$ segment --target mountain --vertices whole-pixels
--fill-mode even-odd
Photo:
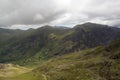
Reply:
[[[2,80],[120,80],[120,71],[119,73],[120,65],[120,40],[117,40],[105,46],[100,46],[93,48],[80,51],[71,53],[72,54],[65,54],[65,55],[53,58],[43,63],[38,67],[34,69],[33,70],[23,74],[13,77],[0,78]]]
[[[0,30],[0,32],[5,36],[4,38],[9,35],[9,38],[0,43],[0,62],[3,63],[9,62],[16,63],[21,64],[19,65],[24,65],[28,63],[28,64],[43,60],[46,60],[51,58],[55,56],[61,56],[61,55],[84,49],[91,48],[102,45],[105,45],[111,42],[112,41],[120,38],[120,28],[111,27],[104,25],[97,24],[91,23],[86,23],[81,25],[77,25],[73,28],[70,28],[66,29],[62,28],[49,26],[47,25],[37,29],[30,29],[26,31],[18,30],[10,30],[6,29]],[[1,39],[3,38],[2,36]]]
[[[0,28],[0,80],[120,80],[120,71],[119,73],[120,65],[120,28],[104,25],[92,23],[87,23],[83,24],[77,25],[72,28],[67,28],[51,26],[47,25],[39,28],[38,29],[20,30],[14,30],[4,29]]]

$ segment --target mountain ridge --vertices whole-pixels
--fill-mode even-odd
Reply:
[[[5,29],[0,30],[0,80],[120,80],[120,75],[119,71],[120,67],[120,28],[111,27],[104,25],[89,23],[85,23],[87,24],[77,25],[73,28],[66,28],[46,26],[36,29],[31,29],[23,31],[24,30],[11,30]]]
[[[23,31],[20,30],[20,32],[16,31],[15,30],[15,35],[14,35],[6,40],[3,39],[3,42],[1,42],[0,43],[2,43],[0,49],[0,62],[4,63],[7,62],[16,62],[23,65],[25,62],[25,64],[30,62],[30,63],[35,61],[35,63],[37,59],[39,63],[39,60],[46,60],[51,58],[55,56],[59,56],[64,54],[69,53],[80,50],[94,47],[102,45],[105,45],[116,39],[120,38],[120,30],[119,28],[111,27],[104,25],[97,24],[91,23],[86,23],[84,24],[75,26],[74,28],[67,29],[48,26],[41,27],[41,28],[29,30]]]

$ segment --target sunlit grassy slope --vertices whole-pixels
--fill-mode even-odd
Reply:
[[[16,65],[10,64],[0,64],[0,77],[11,77],[19,75],[27,72],[31,70],[32,69],[30,69]]]
[[[120,80],[120,71],[119,73],[120,67],[120,40],[119,40],[117,41],[116,41],[107,46],[103,47],[98,47],[81,51],[75,52],[70,54],[66,54],[62,56],[58,56],[45,62],[37,68],[29,72],[13,77],[5,78],[1,78],[0,80]]]

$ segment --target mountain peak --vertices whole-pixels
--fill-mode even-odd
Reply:
[[[95,23],[87,22],[88,23],[80,24],[77,25],[73,28],[80,28],[84,29],[89,28],[105,28],[110,27],[108,25],[104,25]]]

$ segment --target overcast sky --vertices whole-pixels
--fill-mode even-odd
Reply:
[[[0,23],[1,27],[6,26],[10,28],[24,28],[33,27],[35,28],[42,25],[48,25],[69,26],[67,27],[72,26],[78,24],[80,24],[86,22],[92,22],[96,23],[105,24],[116,26],[120,26],[120,0],[0,0]]]

